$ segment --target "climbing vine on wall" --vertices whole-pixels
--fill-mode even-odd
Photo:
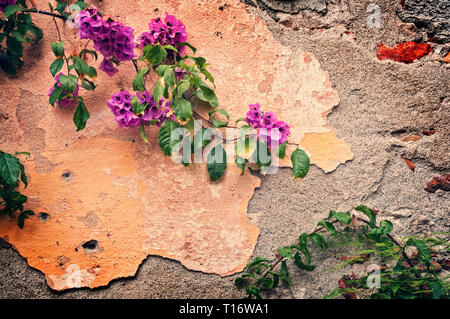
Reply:
[[[27,153],[22,153],[10,154],[0,150],[0,214],[5,214],[12,218],[17,218],[17,223],[20,228],[23,228],[25,219],[35,214],[33,211],[24,209],[24,205],[27,201],[28,197],[22,194],[17,190],[21,182],[25,188],[28,186],[28,182],[24,166],[16,156],[22,154],[30,155]]]
[[[49,68],[55,81],[48,94],[50,104],[55,107],[66,108],[75,106],[73,121],[78,131],[84,129],[91,116],[82,95],[94,90],[101,84],[97,80],[97,69],[88,63],[88,56],[101,60],[99,70],[112,77],[119,72],[118,66],[127,62],[132,63],[137,73],[130,85],[134,92],[123,90],[105,99],[119,126],[125,128],[137,127],[144,142],[149,142],[145,127],[154,126],[159,128],[158,143],[164,155],[170,156],[185,166],[205,158],[210,181],[218,181],[224,175],[228,162],[233,162],[244,172],[246,166],[251,165],[263,171],[278,165],[278,160],[285,157],[291,127],[270,111],[264,112],[259,104],[250,104],[248,112],[233,125],[229,124],[230,115],[220,104],[215,92],[216,86],[213,75],[208,70],[209,65],[204,57],[196,56],[196,48],[189,43],[185,25],[174,16],[167,13],[151,20],[146,31],[135,38],[134,30],[116,18],[99,11],[95,6],[87,6],[82,0],[74,2],[58,0],[56,8],[49,4],[49,11],[41,11],[31,0],[31,8],[27,8],[27,1],[4,0],[1,7],[4,11],[4,17],[1,21],[3,28],[2,36],[7,38],[7,47],[2,49],[5,56],[2,67],[7,73],[16,73],[23,66],[22,43],[30,43],[29,32],[34,33],[37,42],[43,37],[42,31],[31,21],[31,13],[45,14],[53,20],[58,36],[50,45],[55,57]],[[77,28],[80,41],[86,41],[84,48],[79,52],[67,53],[56,19],[63,20],[69,26]],[[298,147],[291,153],[294,178],[304,178],[308,172],[310,162],[305,152]],[[208,116],[196,110],[197,103],[209,104]],[[232,130],[238,132],[238,137],[230,140],[224,137],[223,130]],[[151,73],[157,80],[147,89],[147,79]],[[229,156],[226,147],[233,142],[235,155]]]
[[[260,257],[256,257],[249,262],[244,272],[235,280],[236,286],[245,288],[247,298],[262,298],[262,294],[274,290],[283,283],[290,287],[293,285],[288,270],[288,263],[292,262],[299,270],[310,272],[314,271],[316,267],[313,263],[312,245],[326,251],[334,242],[342,241],[348,246],[352,243],[365,248],[355,253],[351,257],[341,258],[345,261],[338,268],[344,267],[350,264],[368,261],[372,257],[379,257],[377,268],[379,272],[375,277],[370,273],[360,278],[354,274],[346,276],[339,280],[339,287],[328,294],[324,298],[335,298],[339,296],[343,296],[348,299],[356,299],[358,295],[368,294],[373,299],[448,299],[450,287],[449,276],[441,278],[437,275],[441,267],[438,261],[445,263],[446,259],[438,258],[444,256],[450,246],[448,242],[448,234],[437,234],[433,237],[423,239],[411,237],[407,238],[402,242],[397,241],[391,234],[394,228],[392,222],[383,219],[378,225],[375,211],[361,204],[352,211],[342,212],[330,211],[328,217],[318,222],[316,229],[309,233],[302,233],[296,242],[291,245],[278,249],[274,260]],[[415,252],[408,257],[407,248],[416,248]],[[328,233],[328,238],[320,233]],[[358,217],[357,213],[365,217]],[[378,284],[373,284],[378,279]],[[370,288],[380,288],[374,290]]]

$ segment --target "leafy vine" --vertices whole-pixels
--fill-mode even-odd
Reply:
[[[411,237],[400,243],[390,234],[393,230],[393,224],[387,220],[382,220],[377,226],[377,216],[374,210],[362,205],[355,208],[355,212],[363,213],[368,218],[361,218],[355,213],[330,211],[329,216],[318,222],[316,229],[310,233],[302,233],[295,244],[278,249],[275,260],[257,257],[250,261],[245,270],[235,281],[238,287],[245,287],[247,298],[262,298],[261,292],[272,290],[280,286],[280,280],[292,288],[292,283],[289,275],[287,262],[291,261],[300,270],[311,272],[317,267],[312,264],[311,244],[323,250],[328,249],[334,241],[339,239],[354,240],[362,246],[370,247],[358,252],[352,258],[347,258],[339,268],[357,262],[365,262],[372,256],[377,256],[381,258],[378,289],[370,294],[370,298],[377,299],[403,298],[401,299],[448,298],[450,289],[449,276],[441,278],[437,274],[440,269],[439,264],[432,259],[438,255],[433,247],[440,247],[441,252],[448,251],[450,245],[448,241],[438,237],[423,239]],[[363,294],[366,290],[370,291],[370,274],[359,278],[354,274],[350,276],[346,276],[339,281],[339,287],[328,294],[325,298],[334,298],[342,295],[350,299],[355,299],[358,293]],[[416,251],[413,257],[408,256],[407,251],[408,247],[415,247]],[[327,239],[321,232],[327,232],[332,239]],[[390,260],[390,266],[385,265]]]

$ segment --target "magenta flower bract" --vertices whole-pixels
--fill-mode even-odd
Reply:
[[[131,101],[132,95],[127,91],[116,92],[108,101],[107,104],[110,109],[115,116],[116,121],[120,127],[130,127],[139,125],[141,123],[141,119],[133,113]]]
[[[94,49],[100,52],[105,57],[100,67],[101,71],[102,70],[110,76],[113,76],[117,71],[112,62],[111,59],[121,62],[131,60],[135,57],[134,50],[135,46],[134,41],[133,29],[109,17],[105,18],[101,15],[95,7],[90,7],[80,12],[75,21],[80,30],[78,31],[80,39],[91,39],[94,43]]]
[[[263,115],[262,111],[260,109],[260,104],[251,104],[244,120],[252,127],[258,130],[257,134],[259,139],[269,144],[270,145],[273,141],[277,144],[283,144],[287,139],[290,134],[290,126],[286,122],[282,121],[277,121],[275,113],[271,112],[268,112]]]
[[[144,111],[140,114],[135,114],[133,111],[131,102],[132,96],[128,91],[122,91],[116,93],[108,100],[107,105],[115,116],[116,121],[120,127],[131,127],[143,124],[148,125],[151,121],[155,120],[155,125],[159,126],[166,120],[168,112],[170,111],[170,102],[162,98],[156,103],[153,98],[152,94],[148,91],[140,92],[135,93],[141,104],[146,104]]]
[[[104,58],[99,67],[99,69],[105,72],[108,76],[112,76],[115,75],[118,71],[118,69],[114,66],[113,62],[109,59]]]
[[[152,20],[149,24],[149,31],[143,33],[139,36],[137,40],[140,48],[158,43],[162,45],[171,45],[175,46],[186,41],[187,35],[184,24],[174,16],[170,15],[166,12],[166,16],[163,22],[161,17]],[[180,46],[178,50],[180,54],[183,54],[185,50],[185,46]]]
[[[0,0],[0,11],[4,12],[4,11],[6,7],[6,6],[11,5],[12,5],[16,4],[16,0]]]
[[[73,105],[76,100],[76,98],[78,95],[79,90],[79,86],[77,82],[77,86],[73,93],[70,93],[70,96],[63,98],[65,99],[59,100],[59,105],[62,107],[67,107]],[[60,72],[55,77],[55,82],[59,81],[59,77],[64,73]],[[49,97],[54,90],[56,88],[53,86],[52,86],[48,94]],[[68,93],[64,91],[63,90],[61,96],[67,95]],[[63,84],[59,83],[56,85],[60,88]]]

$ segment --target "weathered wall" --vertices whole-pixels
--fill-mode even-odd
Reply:
[[[13,245],[29,264],[46,274],[48,285],[57,290],[83,286],[96,287],[108,284],[112,279],[134,275],[141,262],[149,255],[158,255],[178,260],[189,269],[226,275],[242,270],[256,245],[259,231],[246,213],[248,202],[261,181],[248,172],[242,177],[237,167],[229,168],[224,178],[216,184],[209,181],[204,165],[192,165],[187,168],[173,162],[160,151],[156,141],[157,129],[148,129],[150,146],[142,142],[136,129],[119,129],[106,105],[107,98],[120,89],[130,90],[134,70],[131,64],[121,66],[119,74],[110,79],[103,73],[98,76],[99,87],[92,93],[83,94],[92,116],[83,132],[76,133],[71,120],[73,109],[54,109],[47,103],[47,92],[53,81],[47,67],[54,60],[48,44],[58,38],[48,17],[35,15],[36,23],[44,28],[45,39],[38,47],[27,50],[25,57],[26,66],[17,78],[2,76],[0,83],[2,91],[0,109],[0,149],[11,152],[26,151],[33,153],[26,163],[31,185],[25,192],[31,198],[28,208],[51,215],[46,219],[35,217],[27,221],[24,230],[19,230],[14,222],[3,216],[0,220],[0,236]],[[219,103],[230,112],[232,121],[244,115],[250,103],[261,103],[264,110],[272,110],[292,126],[291,142],[302,144],[311,156],[312,163],[329,172],[353,157],[351,150],[326,124],[325,116],[339,103],[339,98],[327,75],[313,56],[301,50],[282,46],[276,41],[264,22],[248,13],[245,5],[236,0],[228,1],[226,7],[219,1],[140,1],[104,1],[99,7],[102,12],[117,16],[139,33],[145,31],[149,20],[166,11],[174,14],[186,24],[190,41],[211,64],[211,71],[216,79]],[[61,25],[67,47],[77,51],[85,45],[76,38],[76,31]],[[95,246],[82,245],[92,240],[98,241]],[[46,1],[38,1],[38,6],[45,7]]]

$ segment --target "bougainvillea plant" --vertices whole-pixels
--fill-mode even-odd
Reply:
[[[50,12],[38,10],[32,0],[32,8],[28,9],[26,1],[11,1],[1,3],[4,14],[1,26],[7,26],[4,33],[9,44],[4,51],[5,56],[14,56],[13,63],[5,64],[4,71],[16,72],[22,65],[22,42],[29,42],[28,32],[35,33],[38,41],[42,36],[42,32],[31,21],[30,13],[39,13],[51,16],[57,30],[58,40],[50,44],[56,58],[49,68],[55,81],[48,94],[50,105],[63,108],[76,107],[73,118],[77,131],[84,129],[90,114],[82,96],[82,90],[92,91],[96,89],[97,69],[86,62],[88,54],[97,60],[101,54],[100,70],[110,76],[117,74],[119,64],[126,62],[132,62],[137,73],[129,87],[134,90],[125,90],[115,93],[105,101],[121,128],[139,128],[141,138],[147,143],[146,127],[155,125],[159,129],[158,142],[162,152],[187,166],[193,161],[198,162],[204,151],[210,180],[216,181],[223,177],[229,156],[243,172],[247,165],[266,171],[271,167],[276,167],[279,159],[285,158],[290,128],[286,122],[279,120],[273,112],[264,112],[259,104],[250,104],[248,113],[233,126],[229,124],[229,114],[225,109],[220,108],[213,76],[208,70],[208,63],[204,57],[196,56],[196,48],[189,44],[185,25],[174,16],[167,13],[151,20],[146,31],[135,37],[134,30],[116,18],[101,12],[94,6],[86,7],[84,1],[73,2],[58,0],[56,9],[49,3]],[[58,17],[78,29],[79,40],[87,40],[83,50],[68,55],[56,21]],[[295,178],[304,178],[309,170],[309,159],[305,152],[298,148],[291,154]],[[210,105],[209,119],[197,111],[195,106],[202,101]],[[230,140],[223,137],[225,130],[239,132],[238,137]],[[146,80],[152,72],[156,81],[148,90]],[[226,155],[229,143],[233,142],[235,155]],[[28,21],[27,28],[22,27],[24,18]],[[91,41],[92,50],[88,48]]]
[[[24,204],[27,202],[28,198],[17,190],[21,181],[26,189],[28,182],[24,166],[16,156],[20,154],[25,154],[30,155],[27,153],[22,153],[10,154],[0,150],[0,214],[5,214],[14,219],[17,214],[17,222],[20,228],[23,228],[25,219],[35,214],[33,211],[24,209]]]

